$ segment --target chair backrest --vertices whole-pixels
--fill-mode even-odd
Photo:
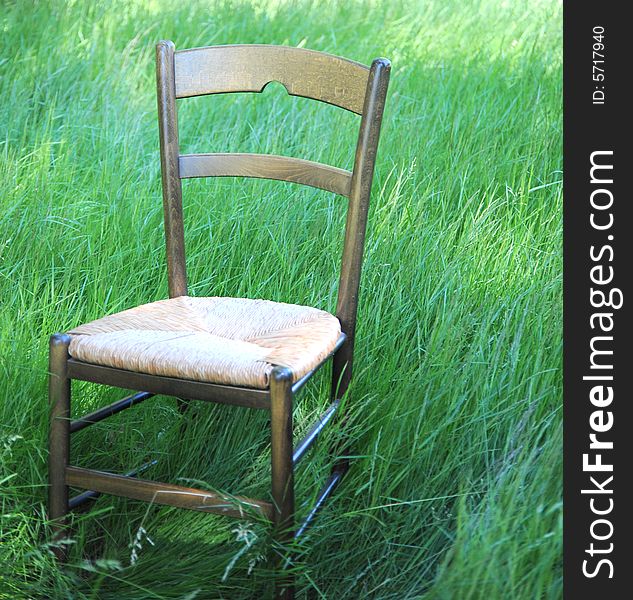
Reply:
[[[156,49],[157,90],[169,289],[170,297],[187,295],[181,179],[186,178],[217,176],[239,176],[274,179],[304,184],[346,196],[349,201],[337,305],[337,315],[351,347],[355,329],[359,285],[370,193],[390,69],[389,61],[381,58],[374,60],[370,68],[355,62],[324,53],[282,46],[252,45],[217,46],[176,51],[173,42],[161,40]],[[203,95],[236,92],[260,92],[272,81],[281,83],[291,95],[319,100],[361,115],[360,129],[353,170],[349,171],[310,161],[282,156],[251,154],[204,154],[180,155],[179,148],[176,99]]]

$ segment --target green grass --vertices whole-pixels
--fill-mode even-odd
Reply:
[[[164,599],[258,598],[271,577],[261,559],[268,545],[267,528],[255,523],[246,534],[222,518],[105,497],[75,519],[68,568],[59,569],[46,545],[47,336],[112,311],[167,297],[154,84],[154,44],[168,37],[179,47],[232,43],[274,43],[328,51],[366,63],[382,54],[394,62],[371,210],[359,319],[356,377],[345,404],[358,457],[348,477],[303,543],[296,564],[300,594],[318,598],[528,599],[561,597],[561,167],[561,8],[558,2],[429,0],[352,2],[59,2],[4,2],[0,17],[0,393],[0,598]],[[252,180],[209,180],[184,183],[191,294],[250,296],[334,308],[345,208],[340,197],[290,184]],[[268,467],[266,415],[235,408],[194,405],[185,431],[172,399],[160,398],[76,435],[72,450],[75,464],[122,471],[154,457],[160,460],[146,477],[264,496]],[[249,151],[288,154],[350,168],[357,118],[336,108],[288,96],[274,84],[263,94],[197,98],[179,106],[184,151]],[[301,513],[317,491],[329,446],[341,434],[333,429],[313,451],[314,465],[301,469],[298,482]],[[324,402],[326,373],[301,397],[296,414],[299,428],[307,426]],[[75,388],[74,408],[78,414],[114,400],[118,394],[86,385]],[[141,526],[155,545],[143,541],[136,565],[130,565],[130,547]]]

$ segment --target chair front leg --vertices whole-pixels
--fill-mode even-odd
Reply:
[[[67,372],[68,351],[70,336],[63,334],[56,334],[50,337],[49,354],[49,393],[50,417],[49,440],[49,496],[48,500],[49,516],[53,530],[53,540],[58,541],[66,535],[69,492],[65,480],[65,470],[69,463],[70,439],[70,409],[71,387]],[[61,546],[54,549],[54,553],[59,560],[65,560],[66,554],[65,549]]]
[[[294,537],[294,514],[295,510],[293,464],[293,424],[292,411],[293,407],[292,372],[285,367],[277,367],[272,370],[270,387],[271,399],[271,429],[272,495],[274,506],[274,518],[275,538],[282,549],[290,544]],[[279,574],[275,586],[275,597],[290,600],[294,597],[294,582],[291,575],[282,573],[286,563],[283,551],[275,562]]]

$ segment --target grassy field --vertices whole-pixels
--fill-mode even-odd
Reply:
[[[267,529],[259,524],[241,528],[223,518],[104,497],[88,512],[76,515],[68,568],[58,569],[46,544],[47,336],[110,312],[167,297],[154,83],[154,44],[166,37],[181,47],[233,43],[271,43],[319,49],[368,63],[381,54],[393,60],[393,68],[370,217],[359,321],[356,376],[345,406],[358,456],[337,496],[302,543],[295,566],[301,598],[533,599],[561,597],[561,346],[561,168],[561,7],[559,2],[496,1],[244,2],[74,1],[3,2],[0,12],[0,473],[0,598],[157,599],[259,598],[270,577],[266,567]],[[334,309],[345,209],[341,197],[284,183],[249,180],[199,180],[184,184],[191,294],[260,297]],[[267,494],[268,460],[266,415],[235,408],[196,404],[183,421],[172,399],[158,398],[77,435],[72,444],[73,463],[121,472],[155,457],[160,461],[144,477],[256,496]],[[289,97],[274,83],[263,94],[198,98],[179,105],[183,152],[250,151],[300,156],[350,169],[357,117],[333,107]],[[341,434],[333,429],[313,452],[314,464],[300,470],[298,484],[301,515],[317,490],[329,445]],[[300,399],[297,410],[298,428],[307,427],[325,400],[326,373]],[[86,385],[74,388],[76,415],[116,399],[119,394]],[[132,560],[132,544],[138,538],[143,546]]]

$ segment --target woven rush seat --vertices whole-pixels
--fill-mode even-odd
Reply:
[[[340,323],[336,317],[316,308],[270,301],[239,298],[182,296],[147,304],[104,317],[71,330],[69,352],[72,358],[88,363],[154,375],[173,377],[203,382],[263,389],[268,388],[270,373],[275,365],[291,368],[295,382],[315,367],[332,352],[341,334]]]

